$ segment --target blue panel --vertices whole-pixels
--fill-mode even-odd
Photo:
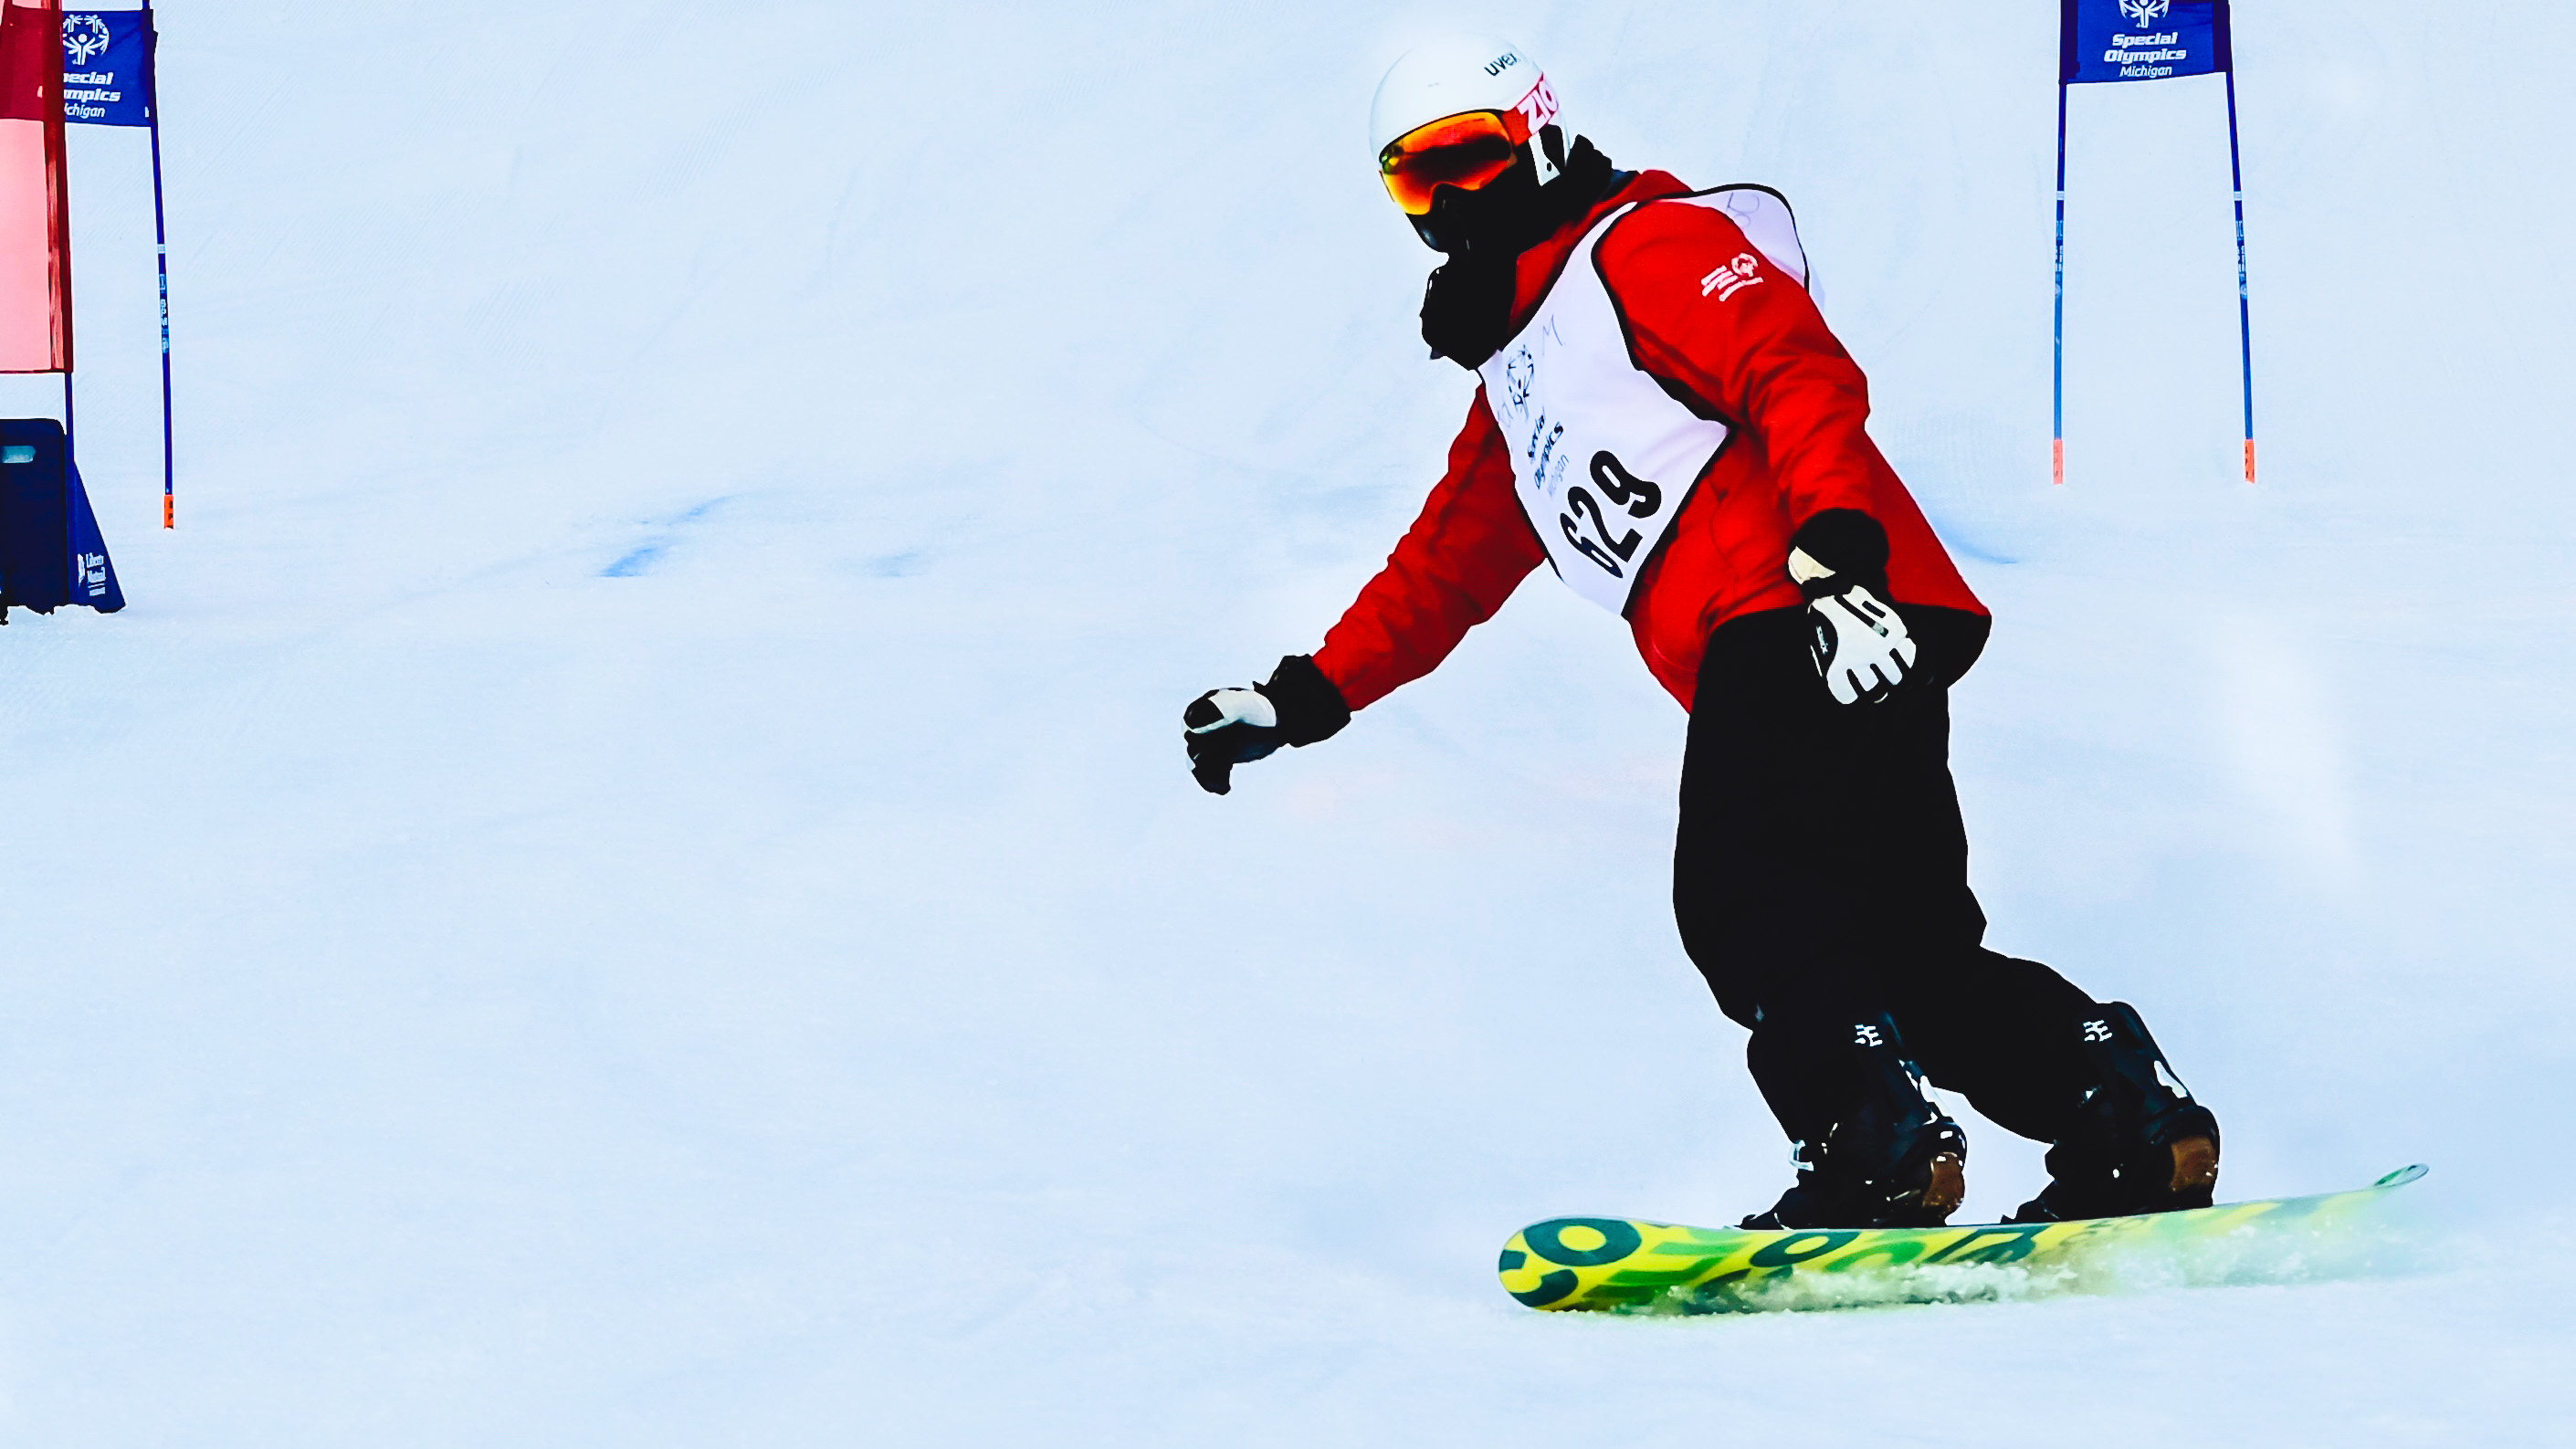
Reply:
[[[69,529],[66,482],[68,477],[66,441],[59,423],[49,419],[0,419],[0,446],[26,449],[32,455],[29,462],[0,465],[0,604],[48,612],[69,600]]]
[[[2229,69],[2232,61],[2226,0],[2062,0],[2061,79],[2068,83],[2110,83],[2208,74]]]
[[[0,419],[0,610],[19,606],[45,614],[67,602],[113,613],[126,603],[60,424],[50,419]]]
[[[148,126],[146,71],[149,61],[149,36],[143,12],[136,10],[63,12],[66,73],[64,77],[65,120],[70,123],[128,126]]]
[[[118,612],[125,606],[125,600],[75,461],[70,463],[67,518],[71,554],[67,575],[67,602],[89,607],[103,613]]]

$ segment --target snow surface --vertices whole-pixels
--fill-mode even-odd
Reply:
[[[2572,771],[2569,193],[2568,8],[2280,0],[2239,16],[2264,481],[2238,482],[2232,254],[2217,81],[2078,92],[2069,260],[2069,486],[2047,485],[2054,5],[979,6],[271,3],[164,11],[182,482],[176,534],[157,524],[148,214],[138,133],[78,132],[83,453],[132,608],[15,620],[0,638],[0,769],[19,844],[0,906],[0,1439],[19,1445],[2564,1443],[2575,1270],[2519,1244],[2566,1228]],[[1462,18],[1531,47],[1579,126],[1622,163],[1780,186],[1798,204],[1828,314],[1875,378],[1878,431],[2001,621],[1958,701],[1957,760],[1995,940],[2140,1007],[2227,1127],[2229,1196],[2345,1188],[2418,1158],[2413,1265],[2330,1281],[1750,1319],[1569,1319],[1524,1312],[1494,1286],[1494,1250],[1521,1223],[1570,1211],[1723,1222],[1784,1185],[1783,1150],[1667,920],[1667,853],[1682,723],[1606,616],[1539,579],[1434,676],[1212,799],[1181,768],[1178,708],[1314,644],[1412,515],[1471,388],[1413,336],[1424,253],[1384,203],[1363,153],[1375,76],[1410,39]],[[2038,1182],[2037,1149],[1975,1122],[1970,1211],[1994,1215]],[[10,379],[0,407],[46,411],[50,381]]]

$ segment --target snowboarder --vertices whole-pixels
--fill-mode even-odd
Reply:
[[[1385,189],[1443,263],[1431,273],[1421,314],[1424,340],[1481,381],[1444,473],[1414,524],[1314,654],[1285,657],[1266,683],[1205,693],[1184,711],[1186,746],[1199,784],[1224,795],[1233,766],[1331,737],[1353,713],[1432,669],[1539,565],[1627,620],[1649,670],[1688,711],[1673,894],[1682,942],[1726,1015],[1749,1030],[1748,1066],[1794,1148],[1795,1185],[1746,1227],[1932,1226],[1943,1223],[1964,1194],[1965,1137],[1924,1091],[1927,1077],[2012,1131],[2048,1143],[2049,1182],[2014,1221],[2150,1212],[2210,1204],[2220,1136],[2128,1005],[2096,1002],[2047,966],[1986,950],[1948,758],[1947,691],[1981,652],[1991,621],[1866,430],[1867,383],[1806,292],[1806,263],[1786,201],[1758,186],[1693,192],[1667,173],[1623,171],[1564,124],[1550,85],[1524,51],[1497,39],[1463,39],[1407,53],[1378,88],[1371,123]]]

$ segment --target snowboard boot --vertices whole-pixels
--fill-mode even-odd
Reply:
[[[2044,1160],[2052,1178],[2044,1190],[2005,1221],[2025,1223],[2162,1212],[2211,1206],[2218,1172],[2220,1136],[2215,1116],[2196,1101],[2172,1070],[2133,1007],[2108,1002],[2077,1024],[2085,1050],[2095,1065],[2101,1083],[2089,1091],[2073,1127],[2050,1150]]]
[[[1927,1097],[1918,1067],[1905,1056],[1893,1019],[1883,1014],[1853,1027],[1854,1088],[1839,1119],[1795,1144],[1792,1159],[1799,1172],[1795,1183],[1771,1210],[1742,1220],[1745,1230],[1942,1226],[1964,1196],[1965,1140],[1960,1128]]]

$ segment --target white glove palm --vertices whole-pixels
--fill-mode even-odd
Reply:
[[[1234,724],[1245,724],[1258,729],[1276,729],[1278,722],[1277,710],[1268,698],[1253,688],[1212,690],[1200,698],[1209,709],[1199,709],[1195,703],[1185,715],[1185,728],[1193,735],[1204,735]]]
[[[1275,703],[1256,689],[1219,689],[1204,694],[1187,708],[1184,717],[1186,743],[1195,778],[1210,793],[1229,794],[1231,767],[1267,757],[1283,744]]]
[[[1842,705],[1882,702],[1901,684],[1917,659],[1917,648],[1900,616],[1863,586],[1856,583],[1839,593],[1825,594],[1808,603],[1808,613],[1813,632],[1810,651],[1832,697]]]

